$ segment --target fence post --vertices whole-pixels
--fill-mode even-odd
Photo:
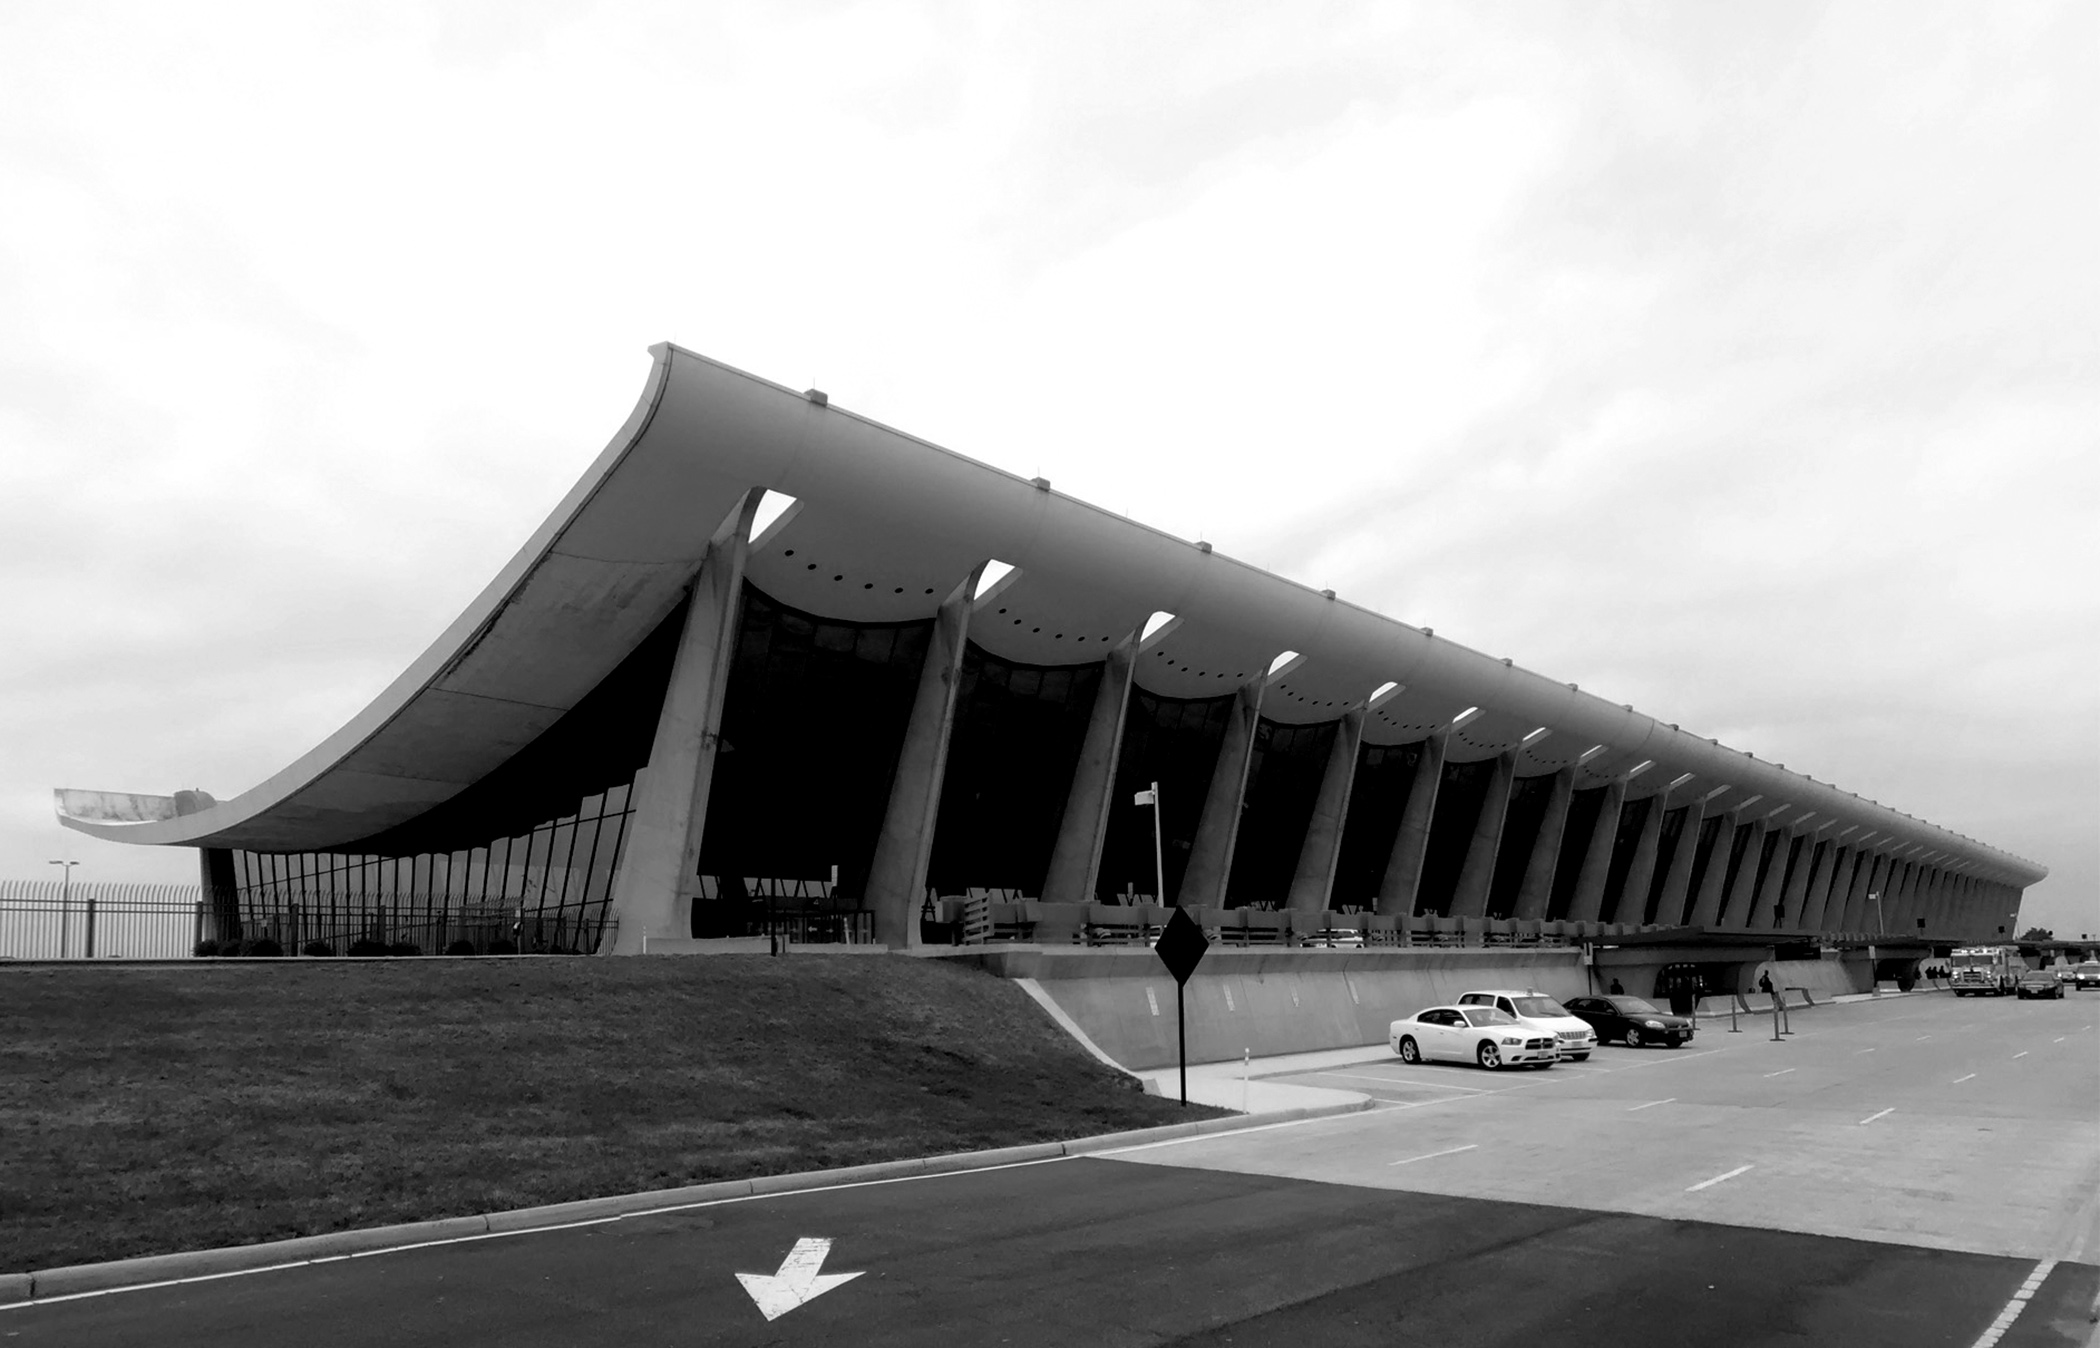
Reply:
[[[95,951],[97,904],[95,895],[91,892],[86,899],[85,916],[85,943],[84,958],[93,959]]]

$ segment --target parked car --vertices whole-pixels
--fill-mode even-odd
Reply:
[[[1616,994],[1569,999],[1567,1010],[1591,1025],[1600,1041],[1619,1040],[1629,1047],[1636,1048],[1648,1044],[1661,1044],[1674,1048],[1690,1041],[1695,1033],[1691,1019],[1662,1011],[1644,999],[1635,996]]]
[[[1491,1005],[1514,1017],[1527,1028],[1553,1034],[1557,1039],[1563,1060],[1586,1061],[1597,1042],[1595,1031],[1587,1022],[1573,1015],[1555,999],[1536,990],[1504,990],[1467,991],[1457,999],[1459,1005]]]
[[[2034,970],[2020,976],[2015,989],[2016,997],[2021,999],[2038,998],[2062,999],[2064,995],[2064,984],[2046,970]]]
[[[2100,990],[2100,961],[2089,960],[2076,965],[2072,970],[2074,987],[2081,991],[2088,989]]]
[[[1416,1063],[1428,1060],[1472,1062],[1491,1071],[1511,1066],[1551,1067],[1559,1058],[1558,1040],[1551,1034],[1527,1029],[1513,1016],[1492,1006],[1434,1006],[1390,1023],[1389,1046],[1403,1062]]]

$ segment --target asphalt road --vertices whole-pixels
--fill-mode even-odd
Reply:
[[[1462,1068],[1356,1067],[1396,1108],[1095,1158],[736,1201],[549,1232],[486,1238],[274,1271],[0,1310],[0,1340],[25,1345],[453,1345],[974,1344],[1609,1345],[1973,1345],[2024,1284],[2038,1287],[2003,1345],[2085,1343],[2100,1270],[2074,1257],[2095,1177],[2033,1218],[2043,1235],[2014,1239],[2005,1213],[1913,1197],[1903,1217],[1875,1215],[1907,1168],[1920,1195],[1967,1175],[1949,1149],[1963,1129],[2011,1130],[2052,1177],[2078,1174],[2077,1132],[2093,1157],[2099,1004],[1909,1000],[1796,1015],[1802,1035],[1777,1045],[1736,1036],[1673,1052],[1609,1050],[1588,1064],[1500,1077]],[[830,1240],[821,1272],[859,1274],[769,1322],[736,1274],[774,1275],[799,1241]],[[2023,1160],[1990,1138],[1966,1141],[1987,1179],[2017,1178]],[[1869,1238],[1804,1230],[1821,1225],[1859,1227]],[[1483,1191],[1507,1187],[1543,1201],[1506,1201]]]

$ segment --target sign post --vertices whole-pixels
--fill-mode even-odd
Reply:
[[[1185,1018],[1185,985],[1206,952],[1209,944],[1200,927],[1183,908],[1176,907],[1170,915],[1154,951],[1177,981],[1177,1040],[1182,1105],[1187,1105]]]
[[[1162,825],[1159,783],[1155,780],[1146,791],[1136,793],[1134,803],[1139,806],[1149,805],[1154,809],[1155,837],[1156,904],[1166,906],[1168,902],[1164,882]]]

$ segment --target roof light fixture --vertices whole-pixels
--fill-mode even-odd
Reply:
[[[1452,720],[1450,728],[1456,730],[1476,719],[1481,713],[1481,709],[1477,706],[1470,706],[1462,711]]]
[[[1405,691],[1405,686],[1396,681],[1389,680],[1379,685],[1371,694],[1367,702],[1369,708],[1375,709]]]

